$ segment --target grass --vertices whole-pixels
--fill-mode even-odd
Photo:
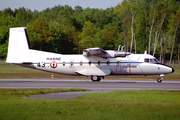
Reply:
[[[12,90],[0,89],[0,120],[13,120],[17,119],[19,120],[23,119],[30,120],[37,120],[41,119],[46,120],[79,120],[121,120],[119,119],[128,120],[144,120],[142,119],[151,120],[163,120],[168,119],[179,120],[180,116],[180,91],[149,91],[145,90],[139,91],[120,91],[108,93],[100,93],[86,94],[76,99],[72,100],[61,100],[39,99],[34,99],[26,97],[20,97],[26,95],[27,92],[29,95],[35,93],[28,89],[22,90]]]
[[[86,89],[82,89],[73,88],[69,89],[0,89],[0,97],[4,97],[8,96],[15,97],[13,96],[18,97],[25,96],[27,97],[31,95],[35,95],[44,94],[51,93],[66,92],[70,92],[83,91],[87,91]]]

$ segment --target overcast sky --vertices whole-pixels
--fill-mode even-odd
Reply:
[[[105,9],[107,8],[114,7],[119,3],[120,3],[124,0],[0,0],[0,10],[2,10],[9,7],[13,10],[16,8],[18,9],[20,7],[24,7],[32,10],[32,11],[36,10],[41,11],[46,9],[47,8],[51,8],[55,6],[62,5],[60,6],[68,5],[72,7],[73,8],[78,5],[82,7],[82,8],[86,8],[88,7],[92,8]]]

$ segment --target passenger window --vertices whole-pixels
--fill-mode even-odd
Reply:
[[[63,61],[63,66],[65,66],[65,61]]]
[[[98,65],[102,64],[100,63],[102,62],[98,61]]]
[[[83,62],[81,60],[80,63],[81,67],[83,64]]]
[[[107,65],[111,64],[109,63],[111,62],[107,61]]]
[[[73,61],[72,62],[71,60],[70,65],[73,66]]]
[[[120,63],[118,60],[117,64],[119,65]]]
[[[89,67],[91,65],[91,61],[89,61]]]
[[[149,58],[145,58],[144,61],[144,62],[149,63]]]

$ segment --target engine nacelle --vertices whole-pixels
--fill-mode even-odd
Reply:
[[[108,52],[100,57],[109,58],[123,57],[127,57],[125,56],[132,54],[130,52],[124,51],[115,51],[109,50],[105,51]]]

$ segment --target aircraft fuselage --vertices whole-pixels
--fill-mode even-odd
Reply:
[[[97,73],[99,76],[98,69],[108,69],[111,71],[110,75],[155,75],[172,73],[175,70],[171,67],[157,62],[156,61],[152,62],[151,59],[153,60],[156,59],[152,56],[147,54],[132,54],[125,57],[109,58],[105,58],[93,56],[94,57],[88,57],[81,55],[64,55],[52,53],[45,52],[33,50],[30,50],[32,53],[33,51],[34,59],[32,55],[31,59],[32,63],[28,63],[24,62],[24,63],[19,65],[40,70],[52,72],[69,75],[81,75],[77,72],[83,69],[87,70],[85,74],[85,75],[90,76],[95,74],[93,73]],[[149,62],[145,61],[145,59],[149,59]],[[44,53],[47,56],[43,56]],[[42,56],[39,59],[38,56]]]

